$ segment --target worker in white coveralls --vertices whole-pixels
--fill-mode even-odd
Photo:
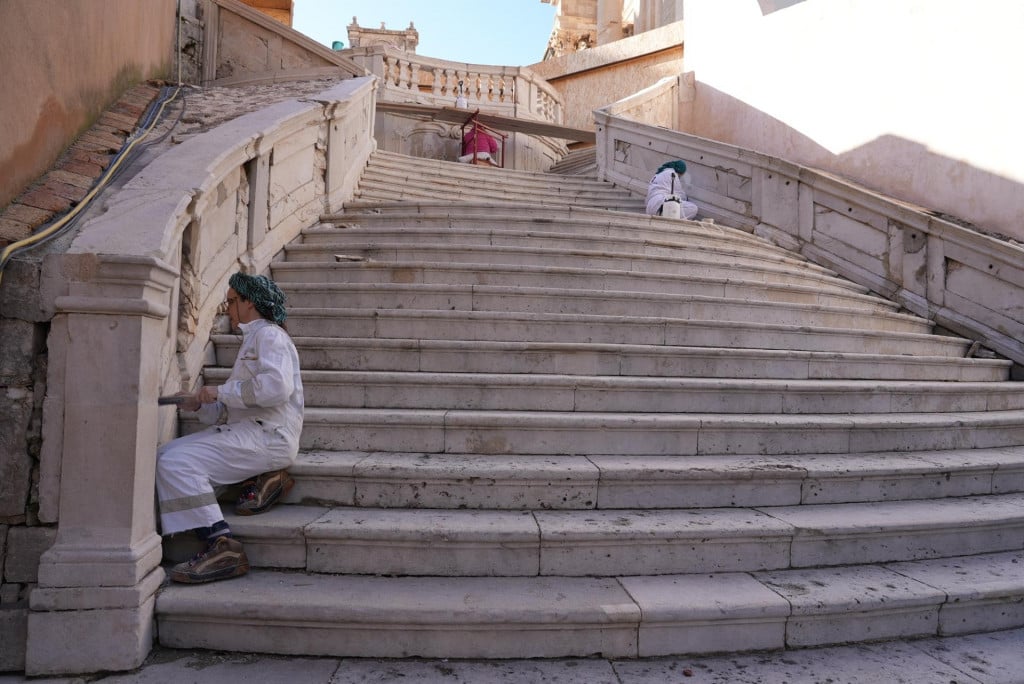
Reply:
[[[206,547],[190,560],[173,566],[169,575],[173,581],[191,583],[207,582],[243,575],[248,571],[248,560],[240,542],[233,538],[216,498],[214,487],[245,481],[234,511],[241,515],[253,515],[267,510],[290,490],[294,482],[285,469],[292,465],[297,455],[303,421],[304,399],[297,351],[285,329],[285,296],[273,281],[264,276],[250,276],[238,272],[230,277],[226,305],[232,328],[241,328],[243,340],[229,378],[221,386],[203,386],[194,394],[183,395],[179,409],[196,412],[199,419],[209,426],[202,431],[172,440],[158,450],[156,481],[163,535],[194,529]]]
[[[646,214],[663,216],[663,204],[672,197],[677,198],[680,205],[679,217],[685,219],[693,219],[698,213],[697,205],[687,201],[687,196],[683,189],[687,167],[683,160],[675,160],[664,163],[660,166],[651,180],[648,187],[647,195]]]

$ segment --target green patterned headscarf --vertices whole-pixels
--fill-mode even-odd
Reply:
[[[284,306],[286,296],[272,280],[262,275],[252,276],[237,272],[230,277],[229,282],[230,287],[242,297],[251,302],[261,316],[278,324],[282,324],[287,319],[287,313]]]
[[[670,168],[674,170],[677,174],[681,176],[686,173],[687,167],[685,162],[681,160],[667,161],[657,169],[656,174],[661,172],[666,169]]]

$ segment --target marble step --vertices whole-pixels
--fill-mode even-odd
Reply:
[[[471,340],[516,342],[522,340],[555,343],[589,343],[751,348],[829,352],[963,356],[970,343],[960,338],[884,329],[862,329],[816,325],[793,325],[679,318],[512,312],[388,309],[296,308],[289,310],[288,327],[292,335],[310,337],[352,337],[363,338]],[[885,322],[870,316],[853,317],[853,322],[870,326]]]
[[[739,414],[701,414],[483,411],[446,409],[384,409],[307,407],[300,448],[311,450],[543,455],[564,454],[630,456],[644,455],[789,454],[828,454],[1008,447],[1024,443],[1024,411],[833,415]],[[197,429],[194,421],[182,420],[183,433]]]
[[[1024,581],[1019,570],[1024,558],[1020,551],[911,562],[748,573],[605,577],[382,577],[317,574],[257,569],[242,578],[204,585],[168,585],[157,595],[156,618],[161,644],[165,647],[348,657],[526,658],[584,656],[627,658],[733,651],[737,652],[993,631],[1024,625]]]
[[[570,375],[467,373],[437,373],[418,371],[302,371],[306,407],[499,410],[514,411],[682,413],[817,415],[824,414],[986,412],[1024,409],[1024,388],[1017,382],[981,383],[809,380],[710,379]],[[204,375],[208,382],[220,384],[226,381],[231,368],[205,368]]]
[[[608,182],[591,178],[553,175],[545,172],[469,165],[443,160],[410,156],[382,151],[376,151],[371,156],[367,164],[366,172],[384,171],[401,174],[408,179],[456,179],[462,181],[470,181],[483,186],[497,186],[513,184],[538,188],[583,189],[597,189],[612,194],[627,197],[633,196],[627,190]]]
[[[494,265],[441,262],[406,261],[395,262],[334,260],[322,262],[278,262],[272,266],[275,281],[287,292],[312,288],[320,284],[365,283],[421,284],[428,285],[496,286],[585,290],[594,294],[623,292],[765,299],[806,303],[862,305],[885,311],[899,311],[899,305],[819,277],[764,278],[761,272],[750,278],[744,272],[696,277],[683,274],[639,274],[624,270]]]
[[[727,348],[571,343],[499,342],[404,339],[293,337],[304,370],[412,371],[525,374],[536,373],[594,376],[651,376],[660,377],[867,380],[988,382],[1006,380],[1011,362],[1004,360],[934,356],[891,355]],[[241,339],[240,335],[212,335],[216,365],[230,368],[237,356]],[[962,355],[965,347],[947,347],[946,352]]]
[[[287,505],[260,516],[236,516],[226,509],[225,518],[255,567],[289,568],[321,573],[414,576],[596,576],[681,574],[773,570],[919,560],[1018,550],[1024,545],[1024,493],[926,500],[784,506],[755,508],[526,510],[334,507]]]
[[[926,499],[1024,492],[1024,446],[991,449],[761,456],[757,455],[671,456],[507,455],[302,451],[290,471],[296,483],[286,502],[295,504],[396,508],[523,510],[705,508],[780,506]]]
[[[335,282],[453,283],[560,287],[581,289],[698,294],[702,292],[727,296],[730,291],[760,287],[784,292],[805,293],[809,290],[850,296],[856,301],[871,301],[884,308],[895,310],[898,306],[865,293],[841,280],[800,269],[772,264],[728,263],[723,260],[696,255],[683,258],[649,260],[621,255],[617,258],[600,257],[599,265],[587,257],[573,256],[562,260],[548,251],[537,253],[543,264],[528,263],[529,254],[506,252],[494,261],[488,261],[490,255],[482,249],[467,250],[458,261],[446,260],[448,252],[440,248],[418,249],[415,258],[380,258],[390,256],[354,252],[349,245],[337,245],[335,250],[295,252],[302,260],[276,262],[272,268],[275,279],[288,284]]]
[[[386,177],[367,171],[363,175],[355,192],[356,197],[363,200],[374,199],[385,201],[416,201],[441,197],[453,203],[465,201],[485,201],[512,204],[527,202],[549,207],[556,211],[563,206],[583,205],[592,208],[599,208],[627,212],[643,212],[644,206],[639,199],[609,197],[605,192],[586,193],[576,196],[571,193],[557,194],[549,192],[543,193],[528,188],[502,187],[498,188],[482,187],[470,180],[462,184],[441,184],[427,183],[412,185],[407,183],[407,177],[399,173],[392,177]]]
[[[786,254],[757,245],[686,236],[682,239],[662,239],[654,240],[613,236],[606,238],[569,233],[503,229],[450,227],[446,229],[407,227],[389,228],[369,227],[354,229],[322,229],[305,235],[302,242],[291,245],[289,250],[305,260],[309,253],[320,253],[325,260],[333,260],[334,253],[345,252],[348,245],[364,248],[386,248],[401,245],[406,247],[421,246],[427,249],[455,246],[461,249],[475,248],[535,248],[539,250],[556,250],[572,255],[587,254],[644,256],[659,259],[676,257],[706,264],[714,259],[728,263],[741,260],[748,265],[765,264],[796,273],[822,276],[823,281],[834,281],[847,289],[855,289],[851,282],[837,278],[832,272]]]
[[[334,244],[345,240],[383,242],[452,243],[520,246],[531,243],[561,248],[615,251],[640,251],[654,248],[753,256],[801,266],[812,271],[834,276],[834,271],[814,265],[797,255],[757,240],[751,240],[748,234],[737,231],[726,232],[719,226],[691,223],[684,224],[672,232],[646,228],[643,222],[597,224],[589,219],[568,219],[554,223],[542,223],[513,211],[500,214],[493,210],[485,215],[461,215],[449,209],[448,214],[428,217],[394,215],[348,218],[307,228],[300,236],[301,245]]]
[[[453,169],[449,166],[441,170],[431,169],[419,169],[415,175],[410,174],[410,169],[379,164],[371,161],[359,179],[359,188],[369,184],[378,184],[404,190],[410,188],[435,190],[433,197],[438,197],[467,188],[480,192],[484,198],[520,195],[524,197],[550,198],[560,201],[579,201],[585,198],[618,202],[642,203],[642,198],[609,184],[594,180],[563,178],[546,174],[527,174],[494,172],[481,174],[471,170],[457,169],[461,173],[452,173]]]
[[[584,248],[565,249],[537,244],[519,246],[509,245],[498,246],[445,242],[426,244],[345,240],[330,244],[291,244],[285,248],[286,259],[291,262],[324,262],[337,261],[404,262],[413,261],[500,265],[507,267],[536,267],[626,271],[636,274],[677,274],[692,277],[732,277],[758,281],[813,285],[819,283],[847,289],[843,281],[797,262],[786,263],[762,254],[727,254],[654,247],[630,250],[603,251]]]
[[[933,323],[917,316],[895,312],[868,299],[853,300],[824,294],[817,297],[807,292],[806,298],[815,300],[805,303],[782,297],[774,300],[766,289],[763,299],[751,296],[721,297],[700,295],[602,291],[598,292],[581,289],[480,285],[366,283],[320,283],[314,284],[292,284],[287,289],[290,305],[300,309],[380,309],[429,310],[643,317],[712,321],[770,323],[777,325],[846,328],[864,327],[868,329],[924,334],[931,331]]]

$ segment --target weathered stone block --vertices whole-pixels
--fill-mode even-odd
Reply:
[[[27,604],[23,599],[22,592],[25,585],[13,583],[0,583],[0,606],[10,607],[16,603],[23,602]]]
[[[44,312],[41,300],[42,291],[41,284],[41,268],[39,263],[12,259],[4,270],[3,279],[3,287],[0,291],[0,309],[5,317],[22,319],[30,321],[44,321],[50,317]]]
[[[27,432],[32,412],[32,395],[31,388],[15,387],[0,389],[2,396],[0,400],[0,518],[5,518],[24,515],[31,481],[32,460],[28,453],[28,437]]]
[[[24,669],[27,638],[27,629],[28,611],[27,607],[14,607],[10,608],[0,607],[0,672],[19,671]]]
[[[46,527],[11,527],[8,532],[7,553],[4,570],[4,580],[10,582],[26,582],[33,583],[37,581],[38,568],[41,556],[53,543],[57,532],[56,528]]]
[[[34,361],[40,349],[42,337],[40,326],[30,322],[16,319],[0,318],[0,386],[23,386],[31,384]]]

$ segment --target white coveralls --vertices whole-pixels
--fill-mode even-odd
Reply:
[[[656,174],[649,183],[647,195],[646,215],[658,215],[664,201],[671,195],[674,181],[675,195],[681,200],[680,213],[681,218],[692,219],[698,214],[698,206],[686,200],[688,196],[683,192],[680,178],[673,169],[667,168]]]
[[[243,333],[242,344],[228,380],[218,388],[218,402],[203,405],[197,413],[200,421],[211,426],[199,432],[172,440],[158,449],[156,481],[163,535],[212,525],[224,518],[214,493],[214,486],[236,483],[261,473],[288,468],[296,459],[303,420],[304,397],[297,352],[287,332],[273,322],[260,318],[240,325]]]

